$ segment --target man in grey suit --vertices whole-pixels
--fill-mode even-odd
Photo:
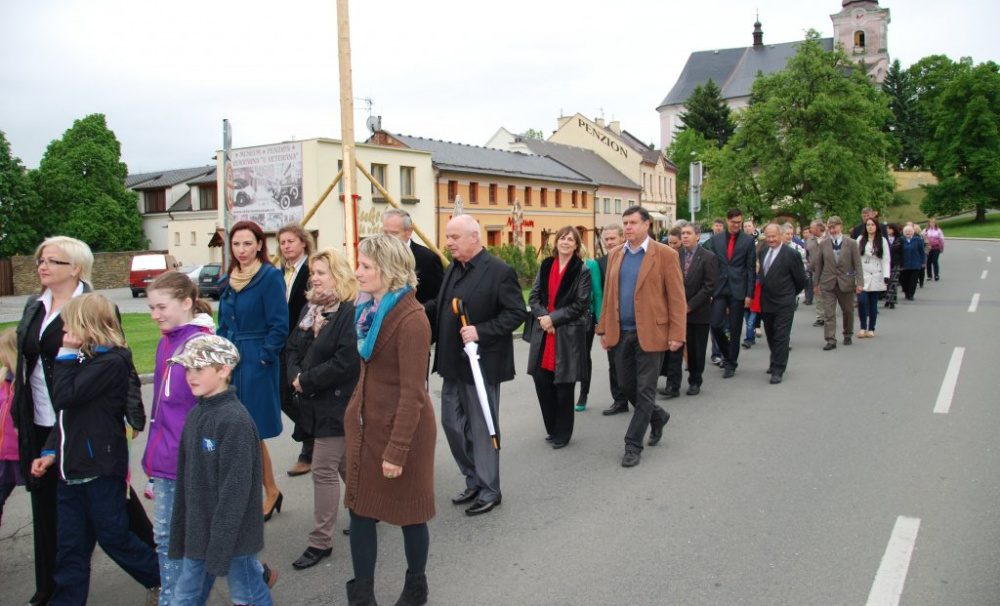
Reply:
[[[810,226],[810,235],[806,242],[807,261],[809,265],[807,277],[809,293],[812,297],[812,301],[806,299],[806,304],[808,305],[814,302],[816,306],[816,319],[812,326],[822,326],[824,322],[824,315],[822,303],[822,294],[814,287],[818,284],[812,268],[812,259],[818,256],[820,244],[826,236],[826,224],[820,219],[814,219]]]
[[[699,246],[699,231],[696,224],[688,223],[681,228],[681,247],[679,251],[679,260],[683,274],[685,293],[687,304],[687,339],[684,347],[668,353],[666,390],[660,392],[668,398],[678,397],[682,374],[682,364],[686,348],[689,374],[687,395],[692,396],[700,393],[709,337],[709,324],[711,316],[711,300],[718,274],[717,258],[711,251]]]
[[[806,286],[807,280],[801,256],[798,252],[782,243],[782,231],[777,224],[771,223],[764,228],[766,247],[759,253],[761,293],[760,299],[762,318],[770,352],[770,361],[768,370],[771,384],[780,384],[787,365],[789,352],[790,336],[794,316],[796,296]]]
[[[826,343],[823,349],[829,351],[836,348],[836,308],[838,304],[842,312],[844,345],[852,345],[855,295],[863,290],[863,272],[859,249],[856,241],[843,234],[843,224],[839,216],[832,216],[827,220],[828,237],[820,243],[817,256],[809,262],[814,275],[815,289],[822,293],[822,305],[824,313],[824,336]]]

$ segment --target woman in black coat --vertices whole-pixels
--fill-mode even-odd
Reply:
[[[532,317],[526,326],[530,344],[527,373],[533,376],[548,440],[555,449],[565,447],[571,439],[574,425],[574,397],[575,383],[583,379],[587,361],[586,338],[592,318],[589,312],[591,299],[591,275],[582,259],[582,243],[580,233],[572,226],[566,226],[557,231],[555,244],[551,256],[543,261],[529,296]]]
[[[312,477],[314,486],[314,524],[309,536],[307,549],[292,566],[299,569],[311,567],[332,553],[333,534],[340,505],[340,478],[345,460],[344,413],[360,374],[360,364],[354,320],[356,311],[352,302],[358,294],[358,282],[343,256],[333,249],[326,249],[309,257],[310,286],[306,296],[308,301],[290,335],[286,347],[287,380],[298,402],[299,413],[293,436],[298,441],[313,439]]]

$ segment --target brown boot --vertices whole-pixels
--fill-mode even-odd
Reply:
[[[287,475],[293,477],[300,476],[309,473],[311,470],[311,464],[300,460],[287,471]]]

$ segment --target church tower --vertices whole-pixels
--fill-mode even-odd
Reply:
[[[842,0],[842,10],[838,13],[831,15],[834,31],[833,36],[834,44],[840,44],[846,53],[857,62],[863,62],[867,67],[868,76],[874,81],[880,84],[884,81],[889,65],[889,57],[887,47],[887,28],[890,21],[890,9],[880,7],[877,0]]]

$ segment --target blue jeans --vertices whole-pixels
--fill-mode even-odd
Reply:
[[[270,591],[263,579],[263,566],[257,561],[256,553],[234,557],[230,562],[227,578],[231,602],[235,604],[244,604],[256,606],[273,606]],[[209,592],[216,576],[206,573],[204,560],[184,558],[181,573],[174,586],[174,596],[172,606],[204,605],[207,600],[206,586]]]
[[[176,481],[163,478],[156,478],[153,492],[154,498],[153,528],[159,565],[161,584],[158,606],[170,606],[174,593],[175,584],[182,568],[182,560],[168,558],[170,531],[170,527],[176,488]],[[204,601],[208,599],[212,586],[211,582],[206,582],[202,597]]]
[[[752,343],[755,343],[755,330],[757,321],[758,313],[749,310],[747,307],[744,311],[744,316],[746,327],[745,341]]]
[[[860,323],[860,330],[874,331],[878,312],[878,298],[880,293],[876,291],[869,292],[865,291],[858,295],[858,312]]]
[[[57,537],[58,552],[55,576],[56,590],[49,603],[53,606],[86,604],[89,592],[92,553],[96,544],[100,544],[105,553],[140,584],[147,588],[159,587],[159,575],[155,551],[130,531],[126,499],[127,489],[124,477],[100,476],[88,482],[70,485],[60,480],[57,491],[58,530]]]

